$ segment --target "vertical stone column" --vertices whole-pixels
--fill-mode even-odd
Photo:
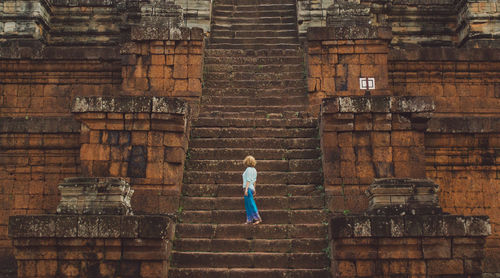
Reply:
[[[328,199],[328,206],[333,211],[342,212],[346,210],[351,211],[363,211],[368,203],[364,195],[365,189],[372,183],[374,178],[384,178],[391,177],[404,178],[408,177],[415,178],[425,177],[425,157],[424,134],[427,124],[434,107],[432,99],[427,97],[398,97],[368,96],[366,97],[336,97],[323,100],[321,111],[321,120],[320,129],[323,158],[324,183]]]
[[[82,175],[90,177],[124,177],[132,184],[136,193],[133,204],[136,211],[151,213],[165,213],[175,211],[178,207],[188,135],[188,106],[183,100],[159,97],[76,97],[71,107],[76,119],[82,123],[80,156]]]
[[[0,57],[5,57],[20,58],[31,57],[33,54],[41,51],[46,43],[50,27],[50,21],[52,10],[51,1],[45,0],[7,0],[0,2],[0,41],[3,46],[5,42],[9,47],[0,47]]]
[[[354,22],[352,26],[324,27],[310,28],[307,35],[308,45],[307,51],[308,69],[308,87],[311,110],[315,113],[319,112],[319,107],[323,98],[334,96],[356,96],[368,94],[373,95],[391,95],[388,85],[388,69],[387,64],[388,44],[392,36],[390,29],[380,27],[364,26],[357,26]],[[375,84],[375,89],[365,90],[360,89],[360,78],[374,78]]]
[[[500,24],[500,10],[499,3],[495,0],[455,0],[455,8],[457,12],[457,27],[458,44],[473,48],[482,47],[499,47],[498,38],[498,24]]]
[[[182,8],[173,2],[163,1],[153,1],[141,4],[141,19],[139,24],[131,28],[131,41],[123,44],[121,49],[122,61],[122,82],[123,94],[139,96],[158,96],[179,97],[197,104],[202,92],[203,42],[203,29],[181,27],[183,23]]]

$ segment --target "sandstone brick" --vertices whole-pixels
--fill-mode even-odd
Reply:
[[[146,132],[139,131],[135,131],[131,133],[131,141],[132,145],[146,145],[148,140],[148,133]]]
[[[151,55],[151,64],[154,65],[162,66],[166,64],[165,55]],[[144,77],[142,76],[135,76],[138,77]]]
[[[198,78],[202,78],[202,65],[200,64],[188,64],[188,78],[193,78],[197,79]]]
[[[173,76],[173,78],[180,79],[184,78],[188,78],[188,65],[184,63],[185,64],[177,63],[177,61],[174,65]]]
[[[339,146],[342,147],[347,146],[345,147],[352,146],[353,146],[353,133],[351,132],[339,132],[338,135]]]
[[[393,158],[392,152],[392,148],[390,147],[374,147],[373,150],[373,161],[378,162],[392,162],[392,156]]]
[[[356,275],[362,277],[367,277],[374,276],[376,273],[376,263],[375,261],[371,261],[357,260],[356,263]]]
[[[202,87],[200,79],[194,78],[190,78],[188,82],[188,90],[194,92],[201,92],[202,88]]]
[[[163,163],[157,162],[148,162],[147,164],[146,173],[146,177],[149,178],[155,179],[159,179],[163,178]]]
[[[446,259],[451,258],[451,252],[452,248],[451,243],[451,239],[447,238],[429,238],[422,241],[422,248],[423,254],[425,259]]]
[[[382,259],[421,259],[423,256],[421,249],[419,240],[415,238],[403,238],[399,239],[393,238],[382,238],[379,242],[378,256]]]
[[[373,179],[375,176],[373,164],[369,162],[359,162],[357,163],[356,164],[356,175],[360,178],[362,178]]]
[[[409,261],[407,260],[394,260],[389,262],[389,270],[391,274],[410,274],[409,269]]]
[[[410,260],[409,263],[409,273],[410,273],[414,275],[425,275],[426,273],[426,265],[425,261],[421,260]]]
[[[309,68],[309,77],[320,77],[322,76],[321,71],[321,65],[311,65],[310,63]]]
[[[43,277],[52,277],[56,276],[57,268],[57,261],[55,260],[38,260],[36,263],[37,275]]]
[[[454,259],[449,259],[441,260],[435,259],[437,260],[429,260],[427,263],[427,274],[430,275],[449,275],[464,274],[464,267],[463,262],[462,260]]]
[[[174,91],[177,92],[184,92],[188,90],[188,80],[182,79],[177,79],[176,81],[175,79]]]
[[[340,277],[352,277],[356,275],[356,267],[354,262],[348,261],[338,261],[337,264],[337,272]]]
[[[140,273],[141,277],[162,277],[167,274],[166,273],[166,265],[162,262],[142,262],[140,268]]]

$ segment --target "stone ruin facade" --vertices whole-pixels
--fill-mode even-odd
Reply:
[[[205,277],[237,277],[249,274],[283,277],[498,277],[500,270],[500,4],[493,0],[344,0],[219,0],[105,0],[6,0],[0,3],[0,263],[0,277],[198,277],[194,269],[204,267]],[[284,191],[264,191],[262,200],[265,225],[254,228],[218,224],[217,216],[228,220],[236,209],[224,207],[232,193],[223,192],[226,181],[239,185],[240,174],[231,172],[240,155],[228,158],[235,142],[262,161],[261,184],[286,185]],[[185,250],[217,253],[216,240],[253,238],[259,230],[275,255],[255,255],[256,249],[237,253],[252,260],[252,265],[231,264],[234,257],[189,257]],[[243,131],[268,141],[256,146],[246,141],[224,141],[224,136],[235,138]],[[181,245],[206,232],[216,237],[207,239],[212,249]],[[257,21],[278,26],[269,37],[254,26]],[[276,232],[287,235],[280,243],[291,242],[288,251],[278,251]],[[213,226],[197,225],[197,214],[211,217]],[[317,246],[295,247],[314,236]],[[302,152],[312,153],[316,161],[301,161]],[[208,151],[221,146],[227,148],[210,158]],[[207,159],[220,168],[197,164]],[[268,88],[283,95],[263,95]],[[281,62],[291,73],[274,67]],[[289,12],[272,5],[291,7]],[[254,239],[252,248],[263,242]],[[238,26],[237,19],[247,20]]]

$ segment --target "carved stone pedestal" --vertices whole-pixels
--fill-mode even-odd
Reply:
[[[9,220],[9,235],[13,240],[18,268],[18,277],[163,277],[167,276],[172,241],[175,230],[175,219],[168,215],[152,215],[132,216],[130,201],[133,191],[125,180],[118,178],[69,178],[59,185],[62,198],[58,208],[58,214],[46,215],[11,216]]]
[[[330,220],[330,231],[332,259],[332,274],[336,277],[391,277],[395,274],[399,277],[477,277],[482,273],[481,265],[484,255],[485,239],[491,232],[488,216],[465,216],[444,214],[439,206],[437,196],[438,186],[430,180],[406,179],[381,179],[375,181],[367,191],[370,202],[369,207],[365,214],[336,216]]]

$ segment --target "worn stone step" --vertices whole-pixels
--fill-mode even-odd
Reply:
[[[262,5],[273,5],[286,4],[284,5],[296,4],[296,0],[214,0],[214,4],[215,6],[220,5],[227,5],[242,6],[255,5],[253,6]]]
[[[259,214],[266,223],[271,224],[312,224],[326,222],[328,213],[323,210],[302,210],[259,210]],[[203,223],[226,224],[240,224],[245,222],[246,217],[245,210],[215,210],[211,211],[203,210],[186,210],[181,213],[180,219],[181,219],[183,223]]]
[[[212,49],[242,49],[249,50],[254,49],[252,50],[271,49],[296,49],[300,46],[298,42],[294,43],[289,42],[287,43],[269,43],[253,42],[252,44],[230,43],[211,43],[206,46],[207,48]]]
[[[169,268],[169,278],[183,278],[187,277],[192,278],[330,278],[331,276],[328,269],[276,269],[264,268],[262,269],[256,268],[186,268]]]
[[[261,111],[267,113],[280,113],[284,111],[294,111],[299,112],[307,110],[307,105],[303,104],[304,105],[287,105],[286,107],[280,106],[253,106],[247,105],[243,106],[239,106],[233,105],[235,106],[213,105],[203,105],[203,111],[207,111],[207,112],[211,111],[230,112],[236,112],[240,111],[242,112]]]
[[[258,205],[259,209],[266,210],[285,210],[302,209],[323,209],[325,205],[324,201],[324,196],[292,196],[288,197],[268,196],[261,197],[258,193],[255,197],[256,202]],[[239,197],[191,197],[185,196],[182,200],[182,206],[184,210],[240,210],[244,208],[243,190],[241,186],[241,193]],[[258,191],[258,185],[257,187],[257,193]]]
[[[246,97],[224,96],[203,96],[201,100],[202,105],[224,105],[231,106],[229,105],[246,106],[244,105],[253,106],[268,106],[287,105],[291,105],[300,104],[307,105],[309,100],[308,100],[307,96],[288,96],[284,95],[280,97],[266,97],[256,98]]]
[[[302,159],[298,160],[258,160],[258,171],[286,171],[284,172],[293,171],[291,172],[300,171],[316,171],[321,168],[321,160],[317,159]],[[216,171],[222,169],[229,171],[245,170],[241,160],[188,160],[185,167],[187,171]]]
[[[207,127],[203,128],[193,128],[190,135],[194,138],[236,138],[240,137],[261,138],[313,138],[318,136],[318,130],[315,128],[245,128],[230,128],[232,127],[218,128]]]
[[[317,137],[317,127],[318,121],[312,118],[299,118],[297,114],[293,113],[280,113],[257,115],[254,113],[250,112],[247,114],[239,114],[234,116],[241,116],[233,119],[233,115],[228,113],[216,116],[212,116],[205,113],[193,121],[193,128],[191,135],[194,137],[205,137],[206,132],[213,133],[210,131],[204,131],[203,128],[216,127],[224,127],[224,129],[218,132],[219,136],[224,137],[223,132],[231,133],[231,129],[244,128],[263,128],[267,131],[277,130],[282,131],[285,133],[289,130],[295,130],[299,129],[298,133],[310,134],[313,136],[303,136],[306,137]],[[313,130],[316,130],[314,133],[309,133]],[[294,131],[290,135],[295,134],[295,131]],[[273,133],[267,133],[270,135]]]
[[[327,230],[328,226],[323,224],[267,224],[263,223],[258,225],[236,224],[191,224],[181,223],[176,225],[176,238],[188,238],[231,239],[283,239],[306,238],[314,238],[325,239],[327,235]]]
[[[281,37],[275,37],[271,38],[267,37],[263,37],[241,38],[228,38],[212,37],[210,38],[211,44],[218,44],[247,45],[251,46],[259,44],[286,44],[290,43],[293,44],[298,42],[298,38],[293,36],[285,36]]]
[[[322,173],[318,171],[300,172],[264,172],[260,171],[258,175],[258,182],[268,184],[322,184]],[[220,171],[216,172],[190,171],[186,171],[184,175],[184,183],[194,183],[198,184],[202,183],[213,184],[237,184],[241,183],[241,172]]]
[[[257,119],[261,120],[268,119],[289,119],[287,120],[296,119],[313,119],[310,113],[306,112],[291,112],[287,111],[280,113],[268,113],[255,111],[247,112],[205,112],[201,111],[198,118],[215,118],[220,119],[250,119],[254,120]],[[254,128],[254,126],[251,127]]]
[[[191,147],[196,148],[206,147],[207,148],[255,148],[259,147],[265,149],[304,149],[302,148],[310,149],[319,147],[320,142],[318,138],[191,138],[189,143]]]
[[[231,88],[203,88],[203,97],[212,97],[216,96],[223,97],[242,97],[255,98],[278,97],[302,97],[306,94],[304,88],[282,88],[264,89],[242,88],[235,89]],[[284,111],[281,113],[291,113],[291,112]],[[291,114],[296,114],[294,112]]]
[[[256,24],[258,23],[251,24],[249,23],[243,24],[235,22],[233,23],[229,23],[215,23],[211,26],[213,31],[240,31],[247,30],[245,31],[254,30],[264,31],[271,30],[296,30],[297,28],[295,22],[285,23],[270,23]]]
[[[212,13],[212,17],[214,18],[214,22],[216,22],[221,18],[230,18],[232,17],[236,19],[245,18],[259,18],[257,19],[266,18],[277,18],[279,19],[283,17],[296,17],[296,12],[294,7],[288,6],[283,6],[282,9],[276,10],[259,10],[239,9],[239,8],[232,10],[218,9],[214,9]]]
[[[275,184],[267,184],[259,183],[257,187],[259,196],[319,196],[325,193],[322,185],[297,185]],[[218,197],[240,197],[242,193],[242,187],[232,184],[185,184],[183,187],[183,196],[201,197],[205,196]]]
[[[320,157],[321,153],[321,149],[263,149],[259,148],[253,149],[245,148],[224,149],[218,148],[217,149],[211,148],[190,148],[189,153],[190,159],[197,160],[211,160],[228,159],[232,160],[241,159],[248,155],[252,155],[259,160],[265,159],[269,160],[278,159],[312,159]],[[262,180],[260,183],[264,183]]]
[[[305,90],[305,80],[302,78],[298,79],[292,79],[270,80],[235,80],[232,81],[228,80],[205,80],[204,84],[206,87],[217,88],[252,88],[256,89],[277,88],[289,87],[302,88]]]
[[[204,67],[206,71],[210,73],[214,72],[229,73],[245,72],[256,73],[264,73],[287,72],[301,72],[304,70],[304,66],[301,64],[293,64],[277,65],[279,64],[269,65],[265,64],[259,65],[256,64],[252,65],[246,65],[248,64],[240,65],[218,64],[205,64]]]
[[[296,15],[289,13],[291,14],[282,17],[270,15],[266,17],[256,17],[249,14],[244,17],[240,17],[236,18],[231,15],[225,16],[217,16],[212,19],[215,24],[254,24],[259,25],[257,24],[261,24],[292,23],[296,23]]]
[[[214,9],[218,10],[219,11],[232,11],[236,10],[241,11],[263,11],[286,10],[295,10],[296,8],[296,3],[282,4],[268,3],[270,4],[249,5],[245,5],[223,4],[218,4],[214,5]]]
[[[253,38],[257,37],[266,38],[293,37],[297,36],[297,31],[294,29],[286,30],[288,29],[280,29],[276,30],[217,30],[212,32],[211,36],[219,38]]]
[[[274,240],[258,239],[249,240],[245,239],[176,239],[174,242],[174,247],[176,251],[213,252],[267,252],[274,253],[278,252],[285,253],[321,253],[328,247],[328,239],[310,239],[304,238],[302,239],[276,239]]]
[[[280,106],[252,106],[248,105],[240,106],[232,105],[234,106],[214,105],[204,105],[202,109],[203,112],[209,112],[207,113],[216,112],[239,112],[237,111],[246,112],[250,112],[255,111],[265,113],[267,114],[282,113],[284,112],[284,108]],[[299,113],[307,109],[307,105],[288,105],[286,111],[291,112],[295,112]]]
[[[230,57],[234,56],[238,57],[242,56],[249,57],[302,57],[303,55],[301,51],[297,50],[286,50],[274,49],[252,50],[246,50],[228,49],[230,50],[224,49],[205,49],[205,56],[210,57]]]
[[[215,253],[213,252],[182,252],[174,251],[172,258],[172,265],[178,267],[204,267],[208,266],[218,268],[220,267],[233,268],[306,268],[320,269],[328,267],[330,262],[325,253],[277,253],[255,252],[250,253],[222,252]]]
[[[274,57],[270,56],[264,57],[247,57],[243,56],[237,57],[239,56],[221,57],[211,57],[209,56],[204,59],[205,64],[224,64],[239,65],[243,65],[256,64],[258,69],[260,66],[277,64],[275,65],[282,65],[291,64],[293,65],[303,63],[303,58],[298,56],[280,57]]]
[[[286,79],[304,79],[304,72],[279,72],[271,74],[267,73],[259,72],[235,72],[231,73],[225,72],[206,72],[204,75],[204,81],[213,80],[238,81],[248,80],[265,81],[277,80]]]

